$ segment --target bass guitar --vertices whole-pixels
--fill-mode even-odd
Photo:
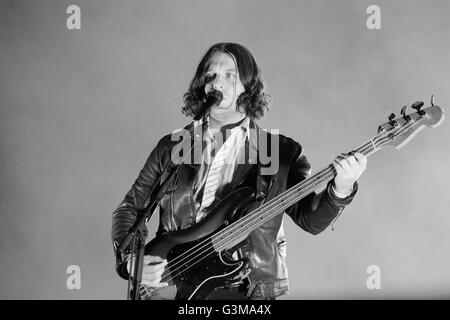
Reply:
[[[250,187],[242,187],[231,193],[216,205],[209,215],[197,224],[189,228],[178,231],[167,232],[155,238],[145,246],[145,255],[160,256],[168,261],[162,276],[161,282],[168,282],[168,286],[160,288],[152,288],[140,283],[139,294],[141,300],[156,299],[178,299],[182,300],[199,299],[205,299],[214,289],[222,286],[242,272],[247,262],[245,259],[233,259],[232,255],[234,251],[250,233],[306,196],[332,179],[336,174],[334,166],[330,165],[282,193],[251,212],[244,214],[249,205],[255,201],[255,190]],[[353,151],[369,156],[385,147],[392,146],[398,149],[405,145],[424,127],[436,127],[441,124],[444,119],[444,112],[442,108],[433,104],[433,99],[430,107],[422,109],[424,102],[417,102],[411,106],[417,111],[406,115],[406,106],[402,108],[401,117],[395,119],[395,114],[389,115],[389,121],[379,126],[377,134],[372,138]]]

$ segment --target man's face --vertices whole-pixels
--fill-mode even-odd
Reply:
[[[210,65],[206,73],[207,81],[205,88],[205,92],[207,93],[214,89],[223,93],[223,99],[220,104],[211,110],[210,117],[212,117],[216,120],[221,122],[226,120],[237,121],[245,115],[236,110],[236,102],[239,95],[245,91],[244,87],[239,78],[236,66],[232,57],[225,53],[217,53],[212,57]]]

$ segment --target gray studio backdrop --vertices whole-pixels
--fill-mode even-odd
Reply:
[[[398,113],[403,105],[422,99],[429,105],[430,94],[435,94],[437,103],[448,109],[450,105],[449,75],[450,67],[450,4],[446,1],[299,1],[295,0],[177,1],[0,1],[0,104],[1,110],[0,299],[124,299],[127,284],[115,274],[110,236],[111,214],[136,178],[147,156],[161,136],[187,124],[188,120],[180,111],[182,97],[201,57],[211,44],[224,41],[238,42],[248,47],[255,55],[274,101],[272,109],[260,123],[264,128],[274,128],[302,143],[315,171],[330,163],[334,155],[350,149],[371,138],[390,112]],[[291,293],[284,299],[363,298],[450,298],[450,224],[448,186],[449,166],[448,121],[438,128],[424,130],[402,150],[386,149],[369,158],[367,170],[360,180],[360,189],[355,200],[331,229],[317,236],[308,235],[285,217]],[[381,9],[381,29],[368,30],[366,9],[374,3]],[[77,4],[81,10],[81,29],[68,30],[66,8]],[[78,266],[81,276],[79,289],[71,287],[69,277],[75,274],[68,266]],[[377,270],[379,287],[373,288],[373,270]]]

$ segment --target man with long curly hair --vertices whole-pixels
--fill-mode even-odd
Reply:
[[[251,52],[243,46],[235,43],[219,43],[212,46],[201,59],[184,99],[183,113],[195,119],[186,127],[162,138],[151,153],[132,187],[113,214],[112,236],[116,257],[116,269],[121,277],[128,278],[130,271],[130,253],[118,251],[119,244],[137,219],[137,209],[145,208],[152,197],[160,187],[170,185],[158,199],[160,219],[157,235],[192,233],[197,230],[199,239],[205,236],[202,222],[217,214],[218,209],[228,201],[230,193],[244,186],[254,187],[255,192],[245,213],[258,208],[310,176],[311,167],[299,144],[290,138],[261,129],[255,121],[263,116],[270,106],[271,99],[264,91],[264,85],[260,70]],[[205,283],[214,278],[214,286],[209,285],[208,292],[196,296],[206,299],[273,299],[288,292],[288,276],[286,264],[286,240],[283,229],[283,215],[280,213],[248,233],[227,251],[232,259],[245,262],[245,266],[222,281],[217,281],[218,276],[210,273],[207,259],[201,263],[203,267],[184,277],[187,284],[194,282],[191,278],[204,276]],[[366,159],[364,155],[357,153],[335,157],[333,164],[336,174],[321,193],[312,192],[284,210],[300,228],[316,235],[326,229],[352,200],[357,190],[356,181],[365,169]],[[147,254],[143,260],[142,284],[147,288],[162,290],[173,285],[167,275],[172,271],[173,278],[175,269],[170,267],[170,258]],[[220,96],[213,105],[204,104],[214,93]],[[174,291],[173,298],[182,296]],[[205,288],[193,288],[199,292]],[[268,163],[273,170],[268,170]]]

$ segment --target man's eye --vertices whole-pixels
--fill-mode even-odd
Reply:
[[[205,81],[208,82],[212,81],[216,76],[216,74],[206,74],[205,77]]]
[[[236,75],[232,73],[228,73],[226,74],[227,78],[229,78],[233,79],[235,76]]]

